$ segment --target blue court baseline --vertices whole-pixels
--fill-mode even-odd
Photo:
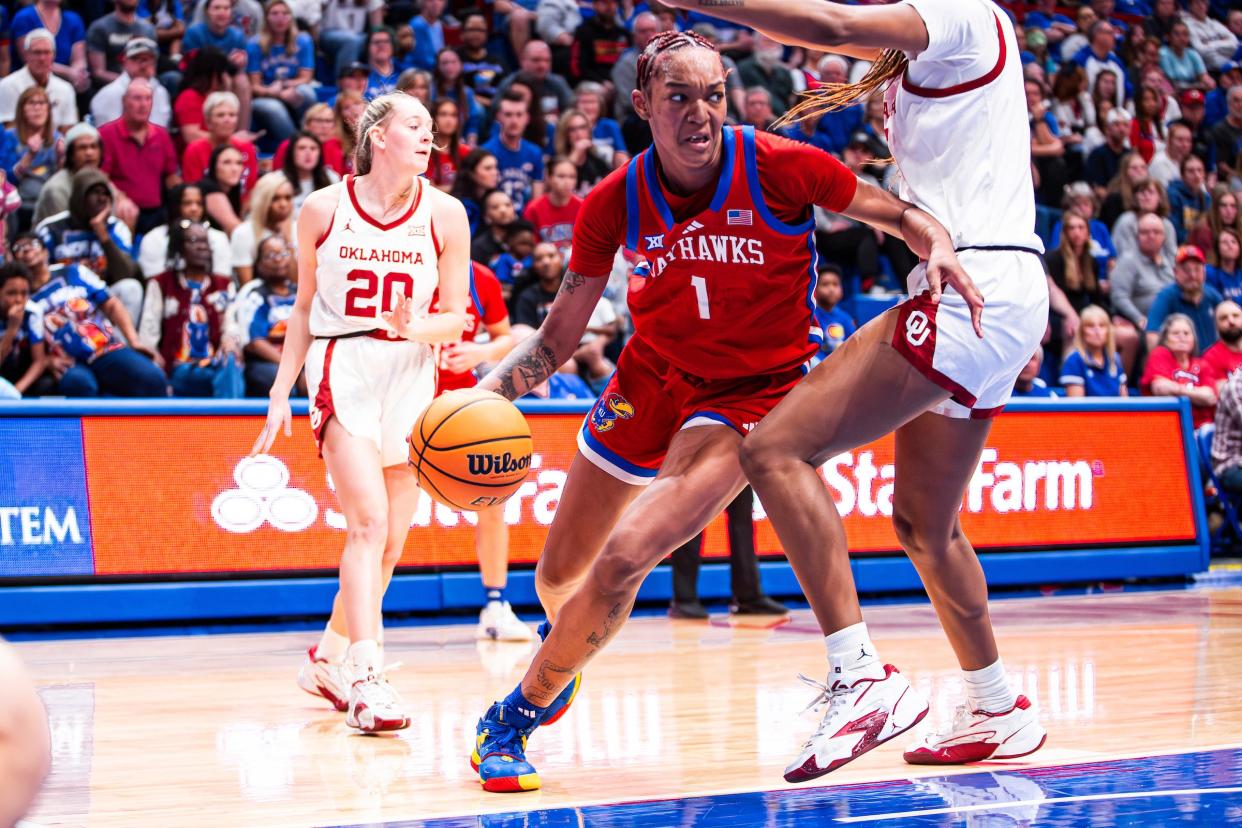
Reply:
[[[899,828],[944,828],[963,825],[1062,828],[1089,826],[1224,826],[1242,824],[1242,749],[1225,749],[1021,770],[1003,764],[981,765],[978,772],[904,780],[809,788],[787,787],[777,790],[458,817],[382,823],[383,828],[603,828],[740,828],[747,826],[786,828],[809,825],[880,826]],[[521,795],[509,795],[520,808]]]

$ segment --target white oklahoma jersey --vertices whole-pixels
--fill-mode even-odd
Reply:
[[[436,365],[432,346],[398,337],[380,314],[393,309],[398,297],[412,297],[414,317],[427,314],[439,281],[437,244],[432,222],[432,207],[425,180],[417,179],[417,191],[407,212],[392,221],[382,222],[368,214],[358,202],[354,176],[348,176],[338,187],[338,201],[328,229],[316,245],[316,292],[311,305],[309,328],[314,340],[307,357],[306,370],[312,427],[321,450],[324,426],[334,416],[350,435],[371,439],[379,449],[383,466],[403,464],[408,460],[407,438],[416,420],[435,395]]]
[[[1047,283],[1041,259],[1043,245],[1036,233],[1029,128],[1019,49],[1012,25],[1005,12],[986,0],[905,0],[924,20],[929,39],[928,48],[910,58],[904,77],[889,84],[885,99],[887,137],[898,169],[899,195],[935,216],[948,230],[962,265],[985,297],[983,341],[973,333],[968,306],[956,292],[947,289],[938,307],[928,301],[925,265],[918,265],[907,278],[911,299],[901,305],[892,345],[916,367],[953,396],[936,411],[953,417],[986,417],[996,414],[1009,399],[1016,376],[1038,347],[1047,322]]]

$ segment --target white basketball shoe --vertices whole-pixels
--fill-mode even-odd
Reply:
[[[801,782],[815,779],[832,771],[910,729],[925,717],[929,709],[928,703],[892,665],[885,665],[883,678],[861,678],[849,683],[839,680],[828,686],[803,676],[799,677],[820,690],[820,695],[807,709],[827,705],[820,724],[799,755],[785,770],[784,777],[788,782]]]
[[[1039,723],[1035,710],[1025,696],[1018,696],[1014,707],[1004,713],[990,713],[970,709],[970,705],[959,705],[948,729],[931,733],[918,741],[903,754],[906,763],[924,765],[954,765],[987,760],[1015,759],[1034,753],[1045,743],[1047,732]]]
[[[306,660],[300,668],[298,676],[298,684],[306,692],[323,698],[332,704],[337,711],[344,712],[349,708],[349,687],[351,683],[346,666],[343,662],[331,662],[318,656],[316,647],[311,647],[308,651]]]
[[[349,695],[349,704],[346,725],[366,733],[375,733],[405,729],[410,726],[410,719],[398,694],[382,673],[368,672],[364,677],[353,682]]]
[[[533,630],[519,619],[513,611],[509,602],[490,601],[480,613],[476,636],[480,640],[519,642],[528,642],[534,640],[535,634]]]

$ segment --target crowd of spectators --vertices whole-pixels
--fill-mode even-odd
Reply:
[[[355,123],[369,98],[399,89],[426,102],[438,132],[427,180],[463,200],[471,222],[473,261],[498,278],[517,337],[538,328],[558,287],[583,198],[600,180],[651,144],[650,131],[631,106],[638,53],[658,31],[689,27],[718,45],[726,61],[730,120],[768,131],[808,87],[859,80],[868,64],[836,55],[783,46],[753,31],[698,13],[679,15],[651,0],[186,0],[38,0],[0,9],[0,211],[4,216],[0,302],[0,395],[265,396],[296,290],[296,217],[308,194],[351,173]],[[1242,48],[1242,10],[1225,0],[1034,0],[999,4],[1016,24],[1030,118],[1033,176],[1052,299],[1047,341],[1018,379],[1015,391],[1024,396],[1180,395],[1190,397],[1198,422],[1208,422],[1231,369],[1242,361]],[[903,242],[817,208],[814,216],[821,271],[816,314],[827,335],[820,359],[855,330],[850,303],[865,294],[896,298],[915,259]],[[881,92],[863,103],[776,131],[835,154],[860,177],[894,189],[900,171],[889,160]],[[630,328],[625,298],[635,261],[619,250],[608,289],[579,348],[546,393],[588,396],[603,386]]]

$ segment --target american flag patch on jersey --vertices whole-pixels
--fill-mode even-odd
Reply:
[[[727,225],[733,226],[736,225],[749,226],[753,225],[753,214],[751,210],[729,209],[726,215]]]

